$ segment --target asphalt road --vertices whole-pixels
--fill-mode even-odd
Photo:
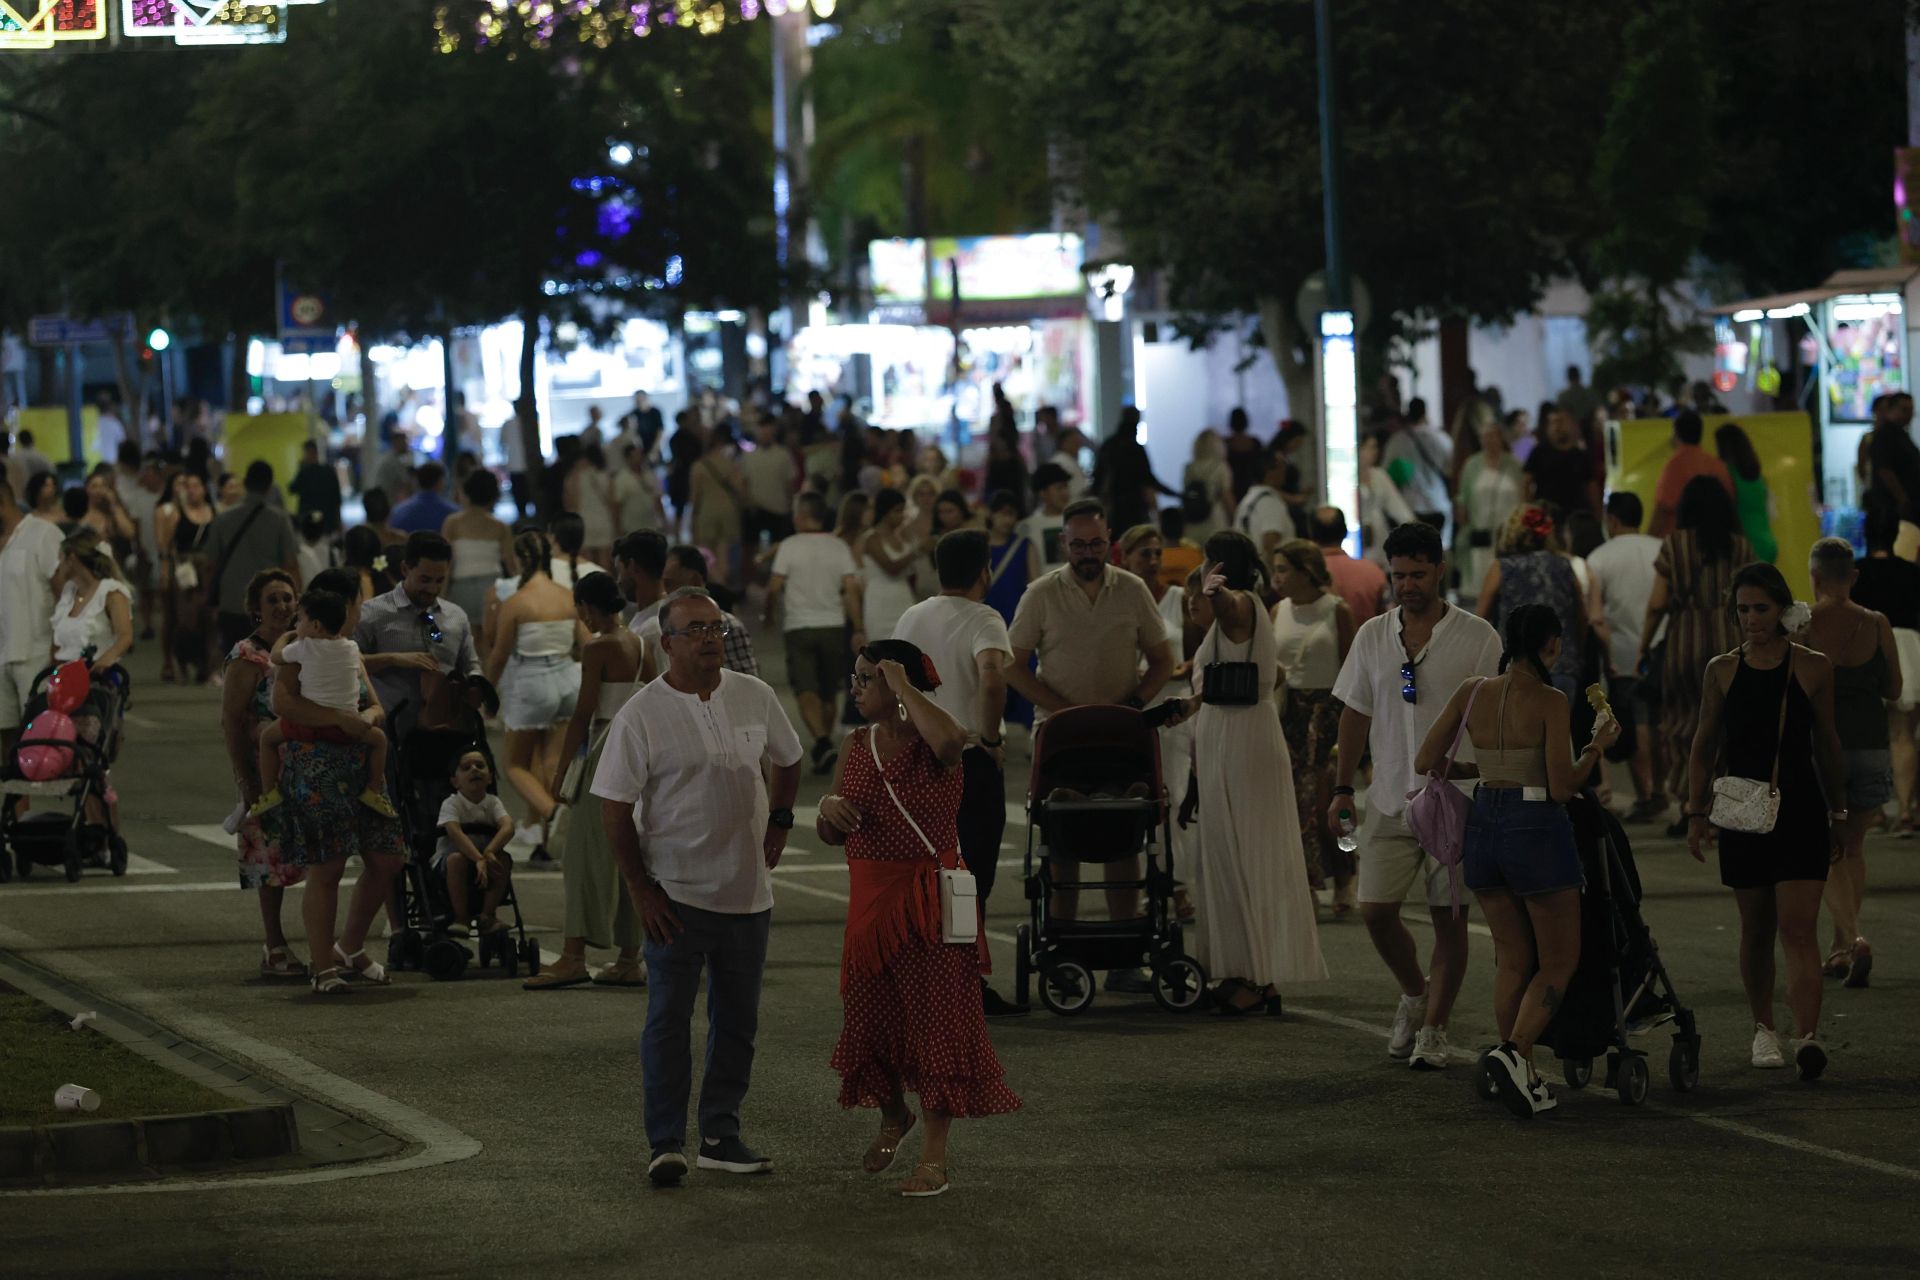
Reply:
[[[1035,1014],[992,1025],[1021,1113],[955,1127],[948,1197],[904,1203],[857,1167],[875,1119],[839,1110],[828,1056],[840,1024],[836,977],[845,878],[836,855],[803,836],[782,865],[746,1137],[778,1161],[770,1178],[698,1174],[676,1193],[647,1187],[636,1046],[644,993],[586,988],[533,995],[493,974],[444,985],[402,974],[391,989],[326,1000],[259,980],[255,901],[235,889],[232,851],[215,826],[230,805],[212,692],[158,685],[152,645],[133,660],[140,690],[118,776],[135,874],[0,885],[0,945],[412,1138],[406,1164],[131,1193],[0,1195],[0,1270],[9,1275],[544,1276],[689,1273],[794,1277],[895,1274],[1076,1276],[1560,1274],[1912,1275],[1920,1268],[1915,1060],[1920,1060],[1920,842],[1874,840],[1865,926],[1879,957],[1871,991],[1828,989],[1830,1072],[1817,1086],[1747,1066],[1750,1032],[1733,962],[1738,923],[1730,894],[1673,844],[1636,830],[1649,919],[1706,1039],[1699,1090],[1681,1097],[1665,1086],[1665,1035],[1653,1034],[1654,1096],[1636,1109],[1594,1086],[1529,1126],[1472,1097],[1466,1068],[1415,1074],[1384,1056],[1394,992],[1358,924],[1324,924],[1321,938],[1335,980],[1288,992],[1289,1017],[1232,1020],[1162,1013],[1147,997],[1102,996],[1080,1019]],[[1490,1040],[1491,944],[1476,932],[1472,971],[1453,1024],[1456,1047]],[[550,954],[563,910],[559,875],[521,875],[522,902]],[[1016,870],[1004,868],[989,927],[1008,935],[1022,917]],[[1018,858],[1025,827],[1009,824],[1007,859]],[[1004,990],[1011,950],[994,944]]]

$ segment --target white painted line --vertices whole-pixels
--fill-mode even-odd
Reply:
[[[0,1192],[0,1196],[21,1197],[166,1193],[188,1191],[217,1191],[240,1187],[281,1187],[313,1185],[430,1167],[471,1158],[482,1150],[480,1142],[424,1113],[332,1073],[284,1049],[245,1034],[150,991],[124,988],[122,976],[102,968],[77,953],[42,950],[37,939],[0,925],[0,944],[12,950],[31,952],[33,962],[82,984],[113,992],[114,998],[208,1048],[243,1058],[291,1088],[365,1118],[420,1149],[406,1155],[387,1159],[284,1173],[90,1187],[24,1189]]]
[[[177,874],[176,869],[140,855],[129,852],[127,859],[127,874],[132,875],[161,874]]]
[[[165,727],[162,722],[131,712],[125,712],[122,717],[124,722],[140,728],[151,730],[159,730]]]
[[[26,884],[16,883],[0,888],[0,907],[11,898],[42,895],[104,895],[158,893],[232,891],[240,889],[236,879],[211,882],[131,883],[116,880],[98,881],[68,884],[59,869],[36,869],[34,879]],[[42,883],[50,878],[52,883]]]
[[[202,824],[172,825],[168,830],[221,848],[230,852],[237,852],[236,837],[227,833],[220,823]]]

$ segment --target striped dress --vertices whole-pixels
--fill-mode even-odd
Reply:
[[[1653,568],[1668,584],[1667,628],[1662,661],[1662,737],[1667,749],[1667,794],[1683,801],[1686,793],[1689,758],[1704,690],[1704,671],[1711,659],[1734,648],[1738,640],[1729,601],[1730,582],[1738,570],[1754,559],[1752,546],[1744,536],[1734,535],[1731,554],[1723,560],[1706,560],[1693,530],[1679,530],[1664,539]]]

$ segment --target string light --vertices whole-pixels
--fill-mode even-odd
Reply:
[[[661,29],[680,29],[703,35],[716,35],[737,24],[809,11],[823,20],[835,14],[839,0],[446,0],[435,9],[434,26],[438,51],[449,54],[463,47],[482,49],[503,45],[548,48],[562,35],[562,27],[571,27],[576,42],[604,49],[620,38],[645,38]],[[479,10],[470,21],[463,15]]]

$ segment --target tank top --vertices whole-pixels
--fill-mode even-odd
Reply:
[[[609,721],[616,715],[629,698],[644,685],[637,681],[604,682],[600,685],[598,699],[594,715],[595,721]]]
[[[571,653],[576,623],[570,619],[519,623],[516,635],[515,656],[529,658],[565,656]]]
[[[1846,750],[1883,750],[1889,746],[1888,729],[1883,692],[1889,672],[1884,654],[1877,644],[1867,662],[1849,666],[1834,663],[1834,701],[1835,723],[1842,748]]]
[[[1276,606],[1273,616],[1278,661],[1285,670],[1287,687],[1305,690],[1332,689],[1341,667],[1335,614],[1342,598],[1330,591],[1312,604],[1300,606],[1285,598]]]
[[[174,552],[181,555],[189,554],[196,550],[206,535],[211,525],[211,516],[207,522],[196,523],[189,518],[184,508],[177,510],[178,518],[173,533]]]
[[[1482,781],[1526,787],[1549,787],[1544,743],[1531,747],[1507,749],[1504,744],[1505,709],[1512,677],[1503,687],[1497,718],[1497,746],[1488,747],[1475,746]]]
[[[496,539],[463,537],[450,540],[453,554],[452,577],[456,579],[493,578],[498,577],[500,566],[499,544]]]

